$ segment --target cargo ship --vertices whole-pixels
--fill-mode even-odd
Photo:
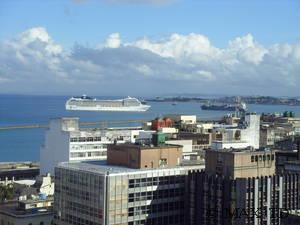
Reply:
[[[204,110],[208,110],[225,111],[234,111],[245,112],[247,109],[247,107],[245,103],[241,102],[241,103],[232,104],[228,104],[216,103],[212,104],[210,103],[201,105],[201,109]]]
[[[67,111],[68,110],[73,110],[94,111],[117,111],[138,112],[143,112],[148,110],[151,106],[144,103],[143,103],[136,98],[128,97],[123,99],[111,100],[101,100],[84,95],[83,95],[79,97],[73,97],[68,100],[67,101],[65,106]]]

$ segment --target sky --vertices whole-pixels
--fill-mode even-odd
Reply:
[[[295,0],[136,0],[0,0],[0,94],[80,95],[84,93],[90,95],[137,95],[141,96],[191,93],[192,94],[253,95],[299,96],[300,74],[300,1]]]

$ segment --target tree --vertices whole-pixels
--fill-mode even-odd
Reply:
[[[2,202],[6,200],[10,200],[13,199],[14,193],[14,188],[12,184],[4,185],[5,184],[0,184],[0,201]]]

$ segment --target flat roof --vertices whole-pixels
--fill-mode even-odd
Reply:
[[[205,151],[216,152],[226,153],[239,154],[256,154],[269,153],[273,153],[277,151],[275,150],[252,150],[245,148],[233,148],[231,149],[219,149],[221,150],[208,149]]]
[[[97,161],[75,162],[63,162],[58,164],[57,168],[64,168],[73,170],[77,170],[85,172],[89,172],[104,175],[114,174],[131,173],[145,173],[151,171],[157,171],[179,170],[199,169],[203,169],[201,166],[197,165],[180,166],[164,168],[146,168],[138,169],[130,168],[122,166],[108,165],[106,160],[100,160],[102,161]]]
[[[38,216],[49,215],[53,214],[53,210],[52,207],[37,208],[30,210],[22,210],[18,208],[19,204],[19,202],[18,201],[14,201],[12,202],[2,203],[0,206],[0,215],[3,214],[8,215],[14,217],[33,217]]]
[[[124,147],[122,146],[126,147],[130,148],[130,147],[134,148],[147,149],[169,148],[182,148],[182,146],[181,145],[171,144],[166,144],[166,143],[158,145],[159,146],[152,145],[148,145],[128,143],[118,143],[115,145],[116,144],[111,144],[111,146],[115,146],[113,145],[120,147]]]
[[[39,164],[35,162],[31,162],[29,161],[27,162],[1,162],[0,165],[0,171],[7,171],[20,170],[37,169],[39,168]]]

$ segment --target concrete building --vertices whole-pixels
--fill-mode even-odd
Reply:
[[[106,165],[97,165],[90,162],[80,163],[60,163],[55,172],[55,202],[54,206],[55,218],[55,224],[64,225],[78,224],[87,225],[94,224],[101,225],[126,224],[131,225],[146,224],[183,225],[185,220],[185,201],[187,193],[187,179],[188,171],[200,168],[198,167],[182,167],[147,169],[135,169],[123,167]]]
[[[195,151],[206,149],[210,147],[211,145],[211,134],[209,133],[196,133],[184,132],[180,132],[178,135],[178,139],[181,140],[192,140],[192,150]]]
[[[218,151],[208,150],[206,153],[206,160],[205,171],[191,171],[189,179],[190,194],[188,200],[190,205],[188,206],[190,218],[187,224],[194,225],[281,225],[281,214],[283,209],[298,209],[300,206],[300,174],[289,174],[275,175],[275,156],[273,151],[254,151],[244,150]]]
[[[219,174],[223,176],[231,177],[232,179],[241,178],[254,177],[275,175],[275,151],[255,151],[247,149],[225,149],[223,150],[206,150],[205,161],[205,169],[206,173],[211,174]]]
[[[288,162],[292,161],[296,161],[300,159],[297,150],[292,150],[294,151],[276,151],[276,172],[277,174],[281,174],[285,172],[285,166]]]
[[[266,125],[262,125],[260,129],[260,147],[267,147],[274,146],[275,142],[275,128],[273,126],[265,124]]]
[[[38,163],[32,162],[8,162],[10,163],[4,162],[6,163],[0,163],[0,182],[4,182],[11,181],[27,179],[35,179],[36,176],[39,175],[39,167]]]
[[[212,139],[213,139],[211,148],[215,149],[234,148],[243,148],[252,147],[256,149],[260,148],[259,147],[260,123],[260,115],[253,114],[246,114],[244,118],[240,121],[238,125],[234,124],[225,125],[221,124],[215,125],[215,126],[212,132]]]
[[[283,210],[288,209],[299,209],[300,205],[299,185],[300,181],[300,175],[292,174],[274,175],[259,177],[248,177],[232,179],[221,175],[210,175],[204,172],[190,172],[189,180],[190,184],[190,195],[189,199],[190,205],[188,206],[190,215],[190,221],[186,224],[193,225],[280,225],[281,223]]]
[[[192,155],[195,155],[196,153],[197,152],[193,152],[193,140],[166,140],[165,142],[166,144],[173,145],[182,146],[182,155],[183,159],[190,159],[188,158]]]
[[[172,114],[170,115],[166,115],[166,117],[172,119],[175,123],[176,124],[196,124],[197,122],[197,116],[195,115],[182,115],[176,114]]]
[[[12,202],[2,203],[0,206],[0,224],[3,225],[53,225],[53,198],[46,198],[48,199],[25,200],[16,202]]]
[[[86,128],[84,129],[79,127],[79,118],[60,118],[51,120],[49,128],[46,132],[44,145],[42,147],[40,153],[40,174],[54,173],[54,167],[60,162],[95,160],[101,160],[106,159],[107,145],[113,143],[116,139],[117,143],[134,142],[139,133],[139,130],[121,129],[106,129]]]
[[[129,144],[114,144],[108,146],[107,161],[109,165],[116,165],[123,166],[131,168],[151,168],[168,167],[172,167],[180,165],[182,158],[182,146],[176,145],[167,145],[165,144],[153,146],[154,145]]]
[[[295,135],[299,135],[300,133],[300,117],[280,117],[276,119],[275,123],[279,125],[279,126],[282,125],[286,125],[285,127],[287,126],[288,128],[292,127],[293,134]]]

